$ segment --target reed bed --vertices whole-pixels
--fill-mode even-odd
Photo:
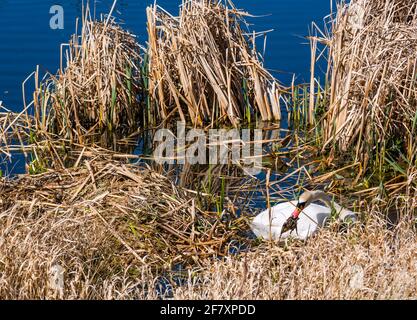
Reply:
[[[61,48],[65,48],[67,65],[64,69],[62,65],[64,59],[61,55],[61,68],[56,76],[52,76],[47,80],[37,85],[34,96],[34,116],[36,120],[35,130],[37,134],[46,133],[68,140],[72,143],[89,143],[98,141],[104,147],[108,141],[112,141],[112,134],[125,137],[138,129],[143,119],[143,108],[141,103],[143,94],[141,70],[142,59],[141,55],[142,49],[137,42],[136,37],[116,24],[115,19],[110,16],[106,19],[92,20],[88,7],[83,12],[81,31],[79,35],[75,33],[69,43]],[[36,83],[38,83],[38,74],[36,74]]]
[[[330,35],[312,38],[313,57],[316,57],[317,42],[323,43],[327,46],[329,63],[328,76],[328,105],[321,120],[323,147],[329,149],[334,153],[343,153],[352,151],[354,158],[362,163],[365,169],[370,163],[376,167],[399,161],[403,157],[411,164],[415,164],[415,147],[417,115],[417,87],[416,83],[417,63],[417,5],[415,1],[408,0],[382,1],[372,0],[368,1],[352,0],[348,4],[343,1],[338,4],[336,14],[329,16],[326,27]],[[310,95],[310,109],[315,108],[314,96]],[[312,89],[317,86],[312,80]]]
[[[148,265],[154,255],[145,254],[151,247],[157,247],[156,239],[162,239],[164,250],[176,250],[180,255],[187,254],[183,247],[167,249],[165,242],[177,237],[171,232],[162,231],[163,235],[150,242],[139,241],[144,228],[152,224],[152,215],[146,215],[150,220],[134,223],[139,219],[147,220],[144,215],[131,214],[134,210],[125,207],[125,189],[110,190],[109,196],[101,198],[94,195],[94,200],[85,197],[69,209],[66,205],[66,192],[67,180],[60,183],[64,197],[50,178],[45,182],[36,177],[45,187],[38,187],[32,199],[18,199],[15,205],[8,205],[6,197],[2,197],[0,257],[0,297],[4,299],[156,299],[160,298],[195,299],[414,299],[417,293],[417,265],[415,212],[417,205],[414,198],[396,198],[395,214],[400,218],[387,228],[387,221],[379,218],[384,214],[378,201],[366,204],[364,209],[373,214],[362,224],[340,233],[338,223],[322,230],[313,238],[303,243],[287,242],[284,246],[272,243],[265,243],[235,255],[229,255],[222,259],[214,259],[203,256],[199,257],[199,263],[187,269],[163,273]],[[56,194],[64,199],[57,204],[56,200],[47,197],[45,188],[57,189]],[[132,196],[135,202],[145,194],[135,181]],[[139,200],[144,206],[152,205],[156,188],[147,185],[145,190],[153,190],[147,201]],[[173,210],[188,202],[173,201]],[[87,167],[83,169],[85,177],[89,175]],[[131,231],[132,225],[137,226],[136,232]],[[161,205],[157,204],[155,209],[161,211]],[[112,169],[112,175],[116,177],[116,170]],[[181,208],[175,215],[182,215]],[[169,211],[164,211],[167,216],[172,215]],[[101,180],[96,179],[99,189]],[[111,209],[105,209],[111,203]]]
[[[174,185],[164,172],[159,174],[143,165],[127,163],[128,156],[115,153],[107,154],[104,149],[79,146],[71,148],[72,168],[52,170],[36,175],[23,175],[14,180],[2,179],[0,195],[0,254],[0,297],[7,299],[157,299],[161,298],[196,299],[381,299],[415,298],[417,288],[416,217],[416,190],[402,184],[403,189],[415,192],[387,199],[379,197],[372,189],[360,206],[361,223],[345,231],[337,222],[322,230],[314,237],[305,242],[265,243],[248,239],[246,218],[236,218],[232,207],[252,200],[244,196],[254,191],[249,182],[246,191],[238,186],[238,181],[226,176],[227,166],[213,168],[213,188],[220,193],[227,215],[200,210],[201,197],[210,197],[202,190],[188,190]],[[336,172],[328,172],[311,180],[297,176],[297,186],[332,181],[328,187],[335,193],[338,189],[336,176],[350,171],[348,167]],[[268,183],[271,197],[286,197],[290,191],[281,184],[291,177],[291,172],[280,180]],[[231,179],[224,192],[220,177]],[[304,164],[294,174],[300,176],[305,168],[314,164]],[[246,249],[236,254],[230,254],[244,243]],[[298,151],[293,147],[285,155],[293,162],[291,154]]]
[[[148,108],[150,122],[157,123],[161,120],[166,121],[175,117],[185,121],[191,121],[195,126],[222,124],[237,126],[240,122],[253,120],[257,113],[262,120],[279,120],[281,116],[281,104],[285,101],[282,96],[285,90],[264,67],[255,45],[255,38],[263,34],[245,34],[241,27],[244,17],[249,14],[235,8],[230,1],[193,0],[183,1],[178,18],[157,5],[147,8],[149,45],[147,54],[149,75],[148,89],[150,97]]]

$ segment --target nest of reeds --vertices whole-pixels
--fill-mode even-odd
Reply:
[[[235,258],[229,257],[222,261],[206,262],[210,267],[199,275],[200,285],[179,287],[175,290],[174,299],[212,299],[217,300],[232,299],[268,299],[272,300],[301,299],[311,300],[324,299],[413,299],[417,293],[417,284],[415,280],[417,275],[416,235],[415,228],[409,218],[403,217],[394,232],[387,230],[384,220],[373,217],[367,223],[363,230],[353,229],[344,234],[336,233],[329,229],[322,230],[315,238],[301,246],[289,245],[290,249],[264,244],[247,254]],[[375,206],[369,212],[376,212],[379,208]]]
[[[356,158],[366,164],[370,158],[374,160],[377,155],[384,159],[386,151],[398,150],[410,159],[410,144],[417,136],[416,126],[417,106],[417,85],[416,81],[417,67],[417,2],[410,0],[379,1],[375,0],[352,0],[348,5],[343,2],[338,5],[337,13],[329,23],[329,28],[332,32],[328,39],[323,39],[329,49],[329,66],[330,104],[324,119],[324,135],[325,145],[343,151],[352,150],[356,151]]]
[[[236,126],[239,122],[245,120],[250,122],[255,112],[263,120],[280,120],[280,97],[284,90],[264,67],[255,46],[255,39],[258,34],[253,33],[253,38],[243,32],[241,26],[243,19],[247,14],[237,9],[229,2],[204,0],[183,1],[178,18],[157,6],[147,8],[149,44],[148,53],[149,67],[150,121],[167,120],[174,117],[179,118],[183,121],[189,120],[195,125],[225,123]]]
[[[177,265],[187,266],[198,263],[201,258],[228,255],[230,242],[240,240],[239,230],[245,229],[246,223],[243,219],[234,219],[223,223],[217,215],[204,212],[198,206],[194,195],[181,188],[176,187],[169,179],[141,165],[133,165],[111,160],[99,160],[102,155],[89,160],[78,161],[73,168],[59,171],[51,171],[36,175],[25,175],[13,180],[2,178],[0,194],[0,236],[2,272],[10,274],[18,272],[20,266],[26,263],[37,264],[34,268],[42,268],[35,272],[41,272],[48,263],[57,263],[69,272],[73,271],[74,265],[78,263],[84,266],[88,272],[113,275],[140,266],[145,266],[155,270],[170,269]]]
[[[137,130],[143,117],[140,99],[142,92],[141,62],[141,49],[134,35],[118,26],[113,18],[100,21],[92,20],[87,7],[83,21],[80,35],[75,34],[68,45],[67,56],[67,66],[64,70],[60,70],[58,75],[35,91],[35,113],[38,125],[37,129],[38,133],[43,130],[76,143],[87,143],[96,140],[103,135],[116,134],[123,137]],[[101,139],[101,144],[106,145],[106,139]]]

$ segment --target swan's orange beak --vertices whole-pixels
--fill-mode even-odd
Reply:
[[[292,217],[296,219],[297,219],[300,214],[305,207],[305,203],[298,203],[293,213],[292,212]]]
[[[294,218],[298,218],[299,214],[300,216],[301,210],[298,208],[296,208],[292,214],[293,219]]]

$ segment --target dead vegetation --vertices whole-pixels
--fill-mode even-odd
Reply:
[[[367,200],[361,206],[363,223],[342,232],[335,223],[304,243],[260,243],[248,240],[246,218],[238,218],[226,210],[227,194],[232,191],[239,195],[230,202],[247,204],[250,194],[257,193],[250,180],[243,181],[240,174],[230,177],[230,185],[225,186],[229,172],[240,172],[239,168],[226,165],[210,168],[185,167],[178,181],[183,186],[173,185],[178,169],[159,173],[143,164],[129,164],[129,159],[142,159],[136,155],[111,152],[95,138],[106,132],[120,131],[128,143],[130,130],[138,130],[137,123],[144,116],[139,99],[145,99],[147,121],[159,123],[178,118],[191,121],[194,125],[237,124],[259,113],[262,120],[280,119],[280,104],[284,90],[263,67],[258,54],[238,24],[246,14],[233,6],[211,1],[189,1],[183,3],[179,17],[174,17],[157,6],[148,8],[149,51],[142,61],[140,48],[133,37],[109,20],[94,22],[84,18],[81,37],[75,36],[70,44],[68,68],[36,88],[32,116],[27,105],[20,114],[0,113],[1,152],[8,157],[19,149],[28,157],[28,173],[12,179],[2,177],[0,192],[0,297],[4,299],[149,299],[172,296],[178,299],[354,299],[415,298],[417,289],[416,215],[417,171],[413,165],[405,170],[393,163],[399,174],[377,188],[367,188],[364,182],[354,195],[363,195]],[[295,186],[280,186],[289,179],[296,185],[312,182],[318,184],[330,181],[328,189],[342,193],[340,175],[367,162],[366,155],[395,136],[405,137],[407,160],[412,164],[416,155],[415,82],[416,64],[414,58],[415,5],[404,1],[385,2],[368,1],[363,18],[360,10],[353,25],[350,9],[341,6],[334,21],[334,37],[320,40],[331,46],[331,104],[324,117],[326,145],[343,150],[354,149],[359,161],[342,168],[310,177],[312,163],[320,171],[321,159],[303,165],[302,147],[312,154],[314,148],[306,144],[298,145],[299,137],[293,134],[280,143],[285,152],[271,150],[268,160],[276,167],[296,168],[277,181],[267,184],[267,206],[271,196],[292,194]],[[199,205],[207,195],[219,209],[213,213]],[[237,240],[252,247],[235,255],[230,253]],[[386,211],[393,212],[397,218],[394,224],[387,226]],[[202,187],[198,190],[185,189],[192,183]],[[382,19],[387,19],[389,30],[382,26]],[[219,218],[222,211],[228,213],[227,219]],[[387,194],[401,194],[394,197],[389,201]],[[361,6],[366,2],[351,1]],[[245,195],[241,183],[248,189]]]
[[[417,291],[417,263],[415,213],[408,208],[416,207],[415,199],[398,199],[397,213],[399,218],[396,224],[388,229],[378,203],[369,204],[366,209],[374,214],[363,224],[340,233],[338,224],[323,230],[303,244],[289,242],[284,246],[266,243],[236,255],[228,255],[222,260],[203,256],[199,257],[200,264],[188,269],[163,273],[154,268],[151,263],[167,263],[167,255],[175,251],[178,256],[198,255],[198,244],[202,239],[197,227],[192,246],[177,235],[189,236],[194,225],[187,200],[179,201],[154,196],[159,192],[153,178],[151,183],[146,178],[147,171],[140,174],[127,171],[123,166],[110,164],[106,167],[115,185],[101,190],[103,172],[96,175],[98,192],[82,193],[69,205],[74,192],[68,193],[73,178],[64,175],[55,179],[49,175],[23,179],[21,184],[29,185],[28,179],[35,179],[44,185],[33,192],[33,198],[14,196],[17,202],[12,206],[3,196],[0,230],[0,296],[4,299],[135,299],[152,299],[172,297],[176,299],[404,299],[415,298]],[[85,166],[78,171],[86,180],[90,173]],[[171,203],[171,207],[161,208],[163,201]],[[203,219],[196,211],[196,221]],[[172,186],[168,183],[164,186],[172,191]],[[162,215],[167,223],[161,224]],[[205,247],[214,246],[206,241]],[[151,236],[145,240],[143,233]],[[182,232],[188,224],[188,232]],[[28,187],[19,187],[27,192]],[[97,164],[90,163],[95,170]],[[91,181],[88,188],[93,189]],[[72,170],[74,177],[79,176]]]
[[[102,147],[115,149],[116,140],[132,137],[148,127],[168,125],[177,119],[190,122],[195,126],[238,125],[245,121],[250,123],[254,120],[281,120],[281,108],[286,102],[286,90],[263,65],[263,60],[256,47],[257,38],[265,36],[265,32],[243,32],[244,18],[249,14],[235,8],[231,1],[219,2],[204,0],[183,2],[178,18],[173,16],[157,5],[147,7],[148,27],[148,44],[146,48],[138,43],[135,36],[119,26],[112,16],[93,21],[88,5],[84,10],[79,33],[77,24],[76,32],[68,43],[61,46],[61,67],[56,75],[48,74],[42,78],[38,68],[23,83],[23,92],[31,90],[25,84],[33,77],[35,84],[32,103],[24,105],[23,111],[19,116],[19,121],[27,121],[24,132],[32,140],[64,140],[71,144],[98,145]],[[19,141],[22,145],[27,144],[26,140]]]
[[[68,66],[61,68],[56,76],[52,76],[38,85],[38,73],[34,74],[37,85],[34,95],[34,110],[35,126],[34,131],[38,134],[51,134],[56,137],[68,140],[72,143],[91,143],[95,142],[107,147],[113,140],[113,135],[120,137],[125,137],[138,130],[143,120],[143,109],[142,100],[144,95],[141,75],[142,49],[137,42],[136,37],[118,26],[112,17],[98,21],[92,19],[88,7],[84,13],[80,34],[74,34],[67,46],[61,46],[66,53],[65,57],[61,56],[61,65],[66,58]]]
[[[327,28],[330,32],[327,36],[315,39],[327,46],[329,63],[328,78],[329,102],[322,120],[322,129],[323,147],[331,149],[334,153],[352,151],[354,158],[362,163],[364,168],[371,162],[381,166],[387,163],[386,159],[396,162],[402,153],[411,164],[415,162],[415,140],[417,136],[417,87],[416,83],[417,65],[417,3],[411,0],[379,1],[353,0],[348,4],[343,1],[338,4],[337,12],[328,19]],[[309,105],[314,107],[314,102]]]
[[[197,1],[183,1],[178,18],[157,6],[147,8],[149,45],[148,51],[149,69],[150,114],[155,118],[150,120],[156,123],[158,118],[167,121],[175,117],[184,121],[188,120],[198,127],[204,124],[229,124],[236,126],[243,121],[251,121],[257,113],[262,120],[280,120],[282,97],[284,89],[264,67],[256,50],[255,39],[259,34],[245,34],[241,28],[243,18],[249,14],[235,8],[230,1],[195,0]]]

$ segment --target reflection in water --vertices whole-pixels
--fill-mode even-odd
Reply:
[[[159,142],[153,140],[155,133],[149,131],[147,136],[141,139],[140,146],[148,164],[155,170],[171,178],[174,183],[188,189],[192,190],[198,195],[205,195],[199,198],[203,207],[220,213],[227,210],[238,216],[242,213],[257,213],[261,209],[266,207],[266,184],[267,172],[270,171],[270,191],[272,198],[276,200],[293,199],[297,190],[293,188],[298,186],[306,174],[303,170],[297,170],[302,163],[289,165],[289,152],[293,143],[291,131],[281,129],[276,124],[264,124],[256,126],[262,133],[261,142],[262,146],[259,167],[259,172],[255,175],[248,174],[243,165],[235,160],[232,147],[227,154],[227,161],[222,164],[193,164],[187,163],[183,164],[176,161],[169,163],[159,163],[155,161],[152,151]],[[242,151],[243,145],[235,144],[238,149]],[[211,146],[205,145],[207,149]],[[221,146],[217,145],[220,151]],[[138,149],[136,153],[141,153]]]

